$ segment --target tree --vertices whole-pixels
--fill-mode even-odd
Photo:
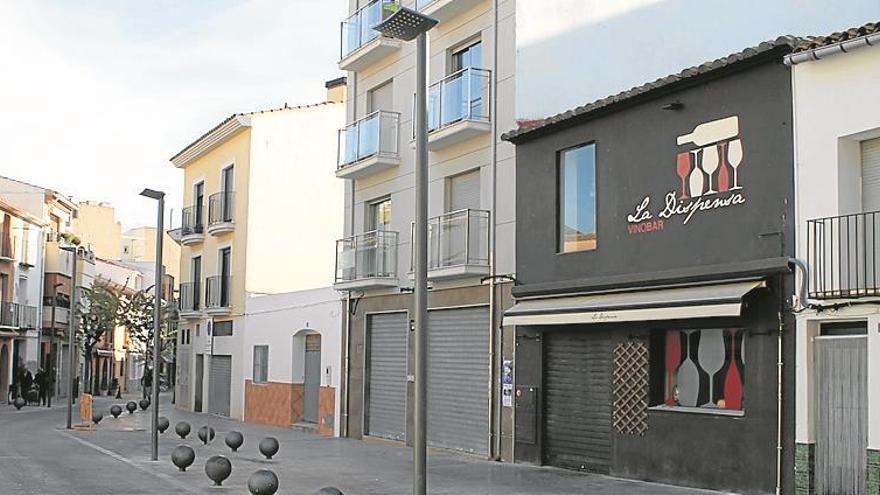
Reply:
[[[132,294],[124,294],[120,297],[119,324],[127,329],[132,340],[136,343],[138,350],[144,353],[145,358],[148,362],[152,359],[154,330],[153,321],[153,314],[155,306],[155,297],[150,293],[152,286]],[[160,338],[160,357],[170,347],[176,337],[176,311],[168,302],[163,300],[161,313]]]
[[[90,288],[84,288],[83,293],[77,313],[79,320],[77,338],[82,346],[84,357],[87,365],[84,380],[84,390],[93,391],[91,380],[91,371],[94,349],[104,336],[112,333],[119,320],[119,298],[113,290],[103,286],[96,285]]]

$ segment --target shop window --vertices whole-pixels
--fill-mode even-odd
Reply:
[[[268,379],[268,345],[258,345],[253,347],[253,383],[266,383]]]
[[[745,394],[744,379],[745,365],[743,351],[745,347],[746,333],[743,329],[703,329],[699,330],[672,330],[653,332],[651,339],[650,351],[651,381],[651,405],[658,408],[671,408],[694,409],[710,412],[742,412]]]
[[[590,144],[563,151],[560,155],[558,170],[558,251],[564,253],[596,249],[597,243],[596,220],[596,168],[595,145]]]

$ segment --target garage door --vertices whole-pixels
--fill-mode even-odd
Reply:
[[[210,359],[209,408],[209,413],[225,416],[230,416],[230,410],[231,366],[232,356],[226,356],[212,355]]]
[[[489,418],[488,392],[489,380],[489,363],[488,308],[482,307],[464,309],[434,310],[429,312],[428,353],[427,365],[428,373],[428,441],[431,446],[459,450],[482,455],[487,455]]]
[[[365,414],[365,430],[369,436],[400,440],[405,440],[407,375],[406,371],[408,318],[406,313],[369,315],[367,330],[368,359],[366,368],[367,390],[367,410]]]
[[[600,472],[608,472],[610,467],[612,400],[612,343],[610,334],[604,332],[583,331],[579,332],[544,332],[545,429],[544,434],[544,463],[556,466]]]

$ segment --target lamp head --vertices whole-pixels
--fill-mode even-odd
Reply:
[[[388,15],[384,20],[373,28],[376,31],[385,36],[406,41],[410,41],[422,34],[427,32],[437,25],[438,21],[409,8],[403,7],[396,3],[383,4],[383,16]]]
[[[146,188],[139,194],[142,196],[157,200],[164,198],[165,193],[161,191],[154,190],[152,189]]]

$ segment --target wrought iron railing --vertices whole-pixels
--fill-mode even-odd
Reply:
[[[491,71],[487,69],[473,68],[468,67],[458,71],[431,85],[428,91],[428,131],[432,132],[451,124],[461,121],[489,122],[491,118]]]
[[[379,33],[372,28],[383,20],[383,8],[392,4],[397,4],[397,0],[374,0],[351,15],[341,23],[341,49],[340,58],[343,59],[361,47],[379,36]]]
[[[382,157],[396,158],[399,154],[398,140],[400,113],[381,110],[372,113],[344,128],[339,130],[338,141],[338,170],[350,164],[375,155]]]
[[[194,312],[200,310],[200,293],[201,291],[200,282],[182,282],[179,287],[180,293],[180,312]]]
[[[811,298],[821,299],[836,298],[851,298],[869,296],[880,296],[880,234],[880,211],[861,213],[807,220],[807,260],[810,267],[810,283],[809,294]]]
[[[204,231],[203,209],[201,205],[195,205],[183,208],[182,213],[181,236],[186,236],[196,234],[202,234]]]
[[[0,302],[0,326],[9,327],[20,327],[21,305],[17,303],[3,301],[5,302]]]
[[[464,209],[443,214],[428,220],[428,270],[466,265],[477,266],[489,266],[489,226],[490,212],[483,210]],[[411,269],[414,262],[414,255],[411,259]]]
[[[231,306],[230,296],[231,276],[218,275],[206,278],[205,304],[207,309],[227,308]]]
[[[209,226],[224,223],[232,223],[234,216],[234,203],[235,195],[234,191],[221,191],[210,196],[208,204],[208,218]]]
[[[393,231],[375,230],[359,235],[337,240],[336,269],[335,279],[336,283],[373,278],[393,278],[397,276],[398,233]]]

